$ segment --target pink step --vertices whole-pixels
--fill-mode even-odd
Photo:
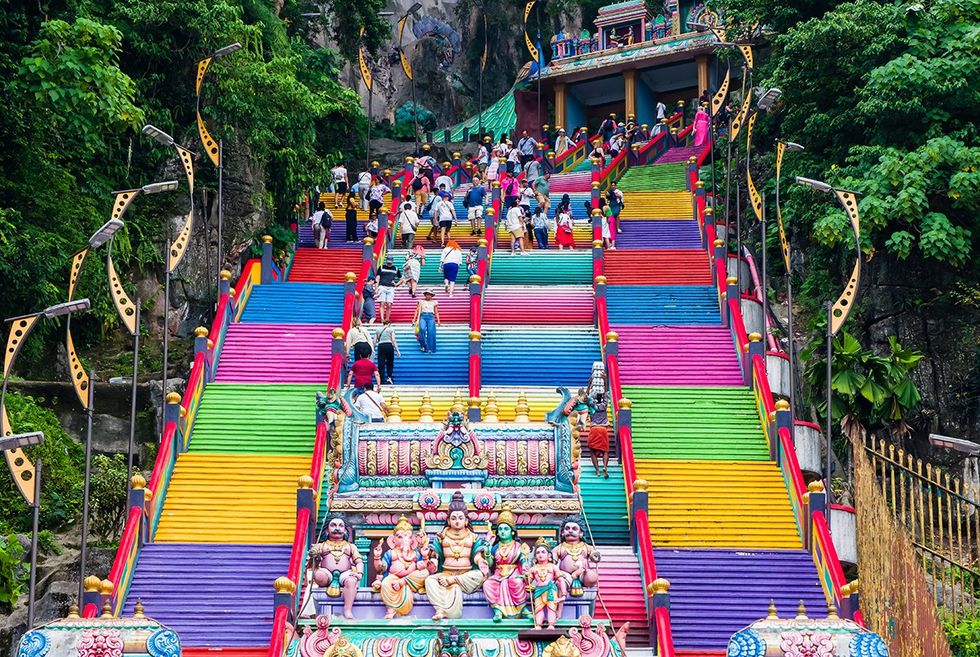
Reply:
[[[482,320],[484,324],[551,325],[566,325],[581,324],[592,325],[594,316],[594,296],[591,288],[586,286],[566,287],[551,286],[533,287],[507,286],[492,285],[485,291]]]
[[[573,192],[582,192],[591,190],[592,176],[592,171],[586,171],[566,174],[556,174],[551,177],[550,182],[550,190],[552,194],[556,193]]]
[[[722,386],[742,385],[743,381],[729,329],[719,326],[643,326],[617,325],[612,328],[619,334],[619,356],[621,380],[624,385],[667,385]]]
[[[454,295],[451,299],[441,285],[420,286],[418,290],[431,289],[435,291],[440,315],[440,319],[443,324],[468,324],[470,314],[468,285],[463,282],[457,282]],[[417,292],[417,298],[412,298],[409,294],[406,286],[396,288],[395,297],[392,309],[392,322],[398,324],[406,324],[411,322],[418,302],[422,297],[421,292]],[[377,312],[380,313],[380,308],[376,301]]]
[[[215,381],[227,383],[327,383],[329,372],[332,326],[309,324],[277,324],[237,323],[229,326],[220,354]]]
[[[627,646],[632,647],[643,647],[650,646],[650,637],[644,602],[645,594],[638,560],[630,546],[596,546],[602,556],[599,568],[599,597],[595,609],[595,619],[600,620],[611,619],[616,631],[626,622],[630,622],[630,628],[627,638]]]

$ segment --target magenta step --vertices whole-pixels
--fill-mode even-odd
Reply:
[[[630,622],[630,630],[627,636],[628,647],[643,647],[650,646],[649,628],[646,619],[643,584],[638,559],[629,546],[596,546],[602,557],[599,567],[599,597],[595,610],[595,618],[600,620],[611,619],[616,631],[626,622]]]
[[[692,146],[684,146],[682,147],[676,147],[669,149],[666,153],[656,160],[656,164],[664,164],[682,162],[687,162],[690,157],[698,157],[705,146],[698,147]]]
[[[737,386],[744,384],[729,329],[721,326],[642,326],[617,324],[611,328],[619,334],[619,357],[621,382],[625,385]]]
[[[329,377],[332,326],[313,324],[272,324],[238,323],[229,326],[219,358],[215,380],[220,383],[325,383]]]
[[[273,603],[273,580],[287,571],[291,545],[210,544],[149,543],[142,547],[125,606],[123,616],[131,616],[136,601],[141,600],[148,615],[178,632],[184,646],[210,646],[247,647],[268,645],[272,627]]]

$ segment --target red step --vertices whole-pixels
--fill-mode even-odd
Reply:
[[[618,630],[626,622],[631,623],[626,643],[630,647],[650,647],[650,637],[644,601],[645,594],[638,560],[630,546],[597,546],[602,556],[599,568],[599,596],[595,608],[595,618],[600,620],[611,619],[614,629]]]
[[[642,285],[651,286],[684,285],[701,286],[712,285],[707,251],[699,249],[653,250],[632,250],[619,249],[604,251],[604,272],[610,285]]]
[[[329,249],[299,248],[296,252],[288,278],[289,282],[344,283],[346,273],[353,271],[356,275],[360,270],[362,261],[361,251],[356,249]]]

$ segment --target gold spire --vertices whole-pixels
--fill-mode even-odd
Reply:
[[[767,620],[778,620],[778,615],[776,606],[773,599],[771,599],[769,604],[768,611]]]
[[[805,605],[803,600],[800,600],[798,607],[797,612],[796,620],[809,620],[806,614],[806,610]]]
[[[519,423],[525,423],[530,421],[529,414],[530,410],[526,394],[522,389],[519,393],[515,409],[515,415],[514,422]]]
[[[433,407],[432,407],[430,394],[428,390],[424,391],[419,409],[419,422],[428,423],[433,422]]]
[[[837,620],[839,618],[837,609],[836,605],[832,602],[828,602],[827,609],[827,619]]]
[[[463,403],[460,390],[457,388],[455,392],[451,408],[451,412],[462,413],[465,411],[465,407]]]
[[[402,423],[401,412],[400,399],[397,392],[393,392],[388,405],[388,414],[386,420],[387,423]]]
[[[145,611],[141,599],[138,598],[134,608],[133,618],[137,619],[141,619],[145,618]]]
[[[498,415],[499,411],[495,393],[491,390],[487,398],[485,413],[483,420],[484,423],[498,423],[499,419]]]

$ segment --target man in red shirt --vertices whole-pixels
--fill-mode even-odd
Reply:
[[[347,378],[347,383],[349,386],[353,382],[355,395],[359,395],[363,393],[365,389],[371,386],[373,381],[376,383],[379,390],[381,386],[380,376],[376,364],[369,358],[365,357],[357,360],[353,364]]]

